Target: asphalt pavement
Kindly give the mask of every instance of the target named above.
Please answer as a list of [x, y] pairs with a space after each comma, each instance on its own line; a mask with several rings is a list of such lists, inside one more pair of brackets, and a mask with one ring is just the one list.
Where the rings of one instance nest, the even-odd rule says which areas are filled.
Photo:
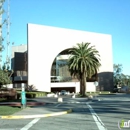
[[[63, 97], [63, 102], [59, 103], [57, 102], [57, 98], [46, 98], [48, 97], [40, 98], [36, 98], [37, 102], [46, 102], [46, 104], [44, 105], [31, 107], [21, 110], [23, 111], [18, 112], [11, 116], [18, 116], [25, 115], [23, 116], [33, 115], [37, 117], [33, 117], [24, 119], [0, 119], [0, 130], [51, 130], [55, 130], [59, 129], [64, 130], [87, 130], [85, 129], [92, 130], [119, 130], [120, 124], [122, 120], [128, 121], [130, 118], [130, 108], [129, 104], [130, 100], [130, 95], [128, 94], [117, 94], [115, 95], [102, 95], [98, 96], [93, 100], [89, 100], [85, 98], [76, 98], [72, 99], [70, 96]], [[48, 116], [42, 117], [36, 115], [46, 115], [44, 114], [48, 114]], [[53, 113], [60, 113], [57, 115], [51, 116], [51, 114], [55, 114]], [[68, 111], [68, 110], [72, 110], [73, 111]], [[120, 128], [123, 129], [125, 128]]]

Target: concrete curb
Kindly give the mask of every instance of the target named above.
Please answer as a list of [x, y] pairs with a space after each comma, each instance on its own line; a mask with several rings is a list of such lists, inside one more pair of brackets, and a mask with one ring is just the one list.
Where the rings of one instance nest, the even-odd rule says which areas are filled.
[[101, 101], [101, 99], [99, 98], [95, 99], [92, 99], [92, 101]]
[[11, 115], [5, 116], [1, 116], [1, 119], [23, 119], [36, 118], [41, 118], [48, 117], [61, 115], [71, 113], [72, 111], [72, 109], [68, 109], [70, 110], [59, 112], [48, 114], [32, 115]]

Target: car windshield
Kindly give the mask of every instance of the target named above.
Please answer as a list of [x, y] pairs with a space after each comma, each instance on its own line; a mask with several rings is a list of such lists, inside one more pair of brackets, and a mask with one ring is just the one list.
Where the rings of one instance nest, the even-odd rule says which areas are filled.
[[61, 92], [66, 92], [66, 90], [61, 90]]

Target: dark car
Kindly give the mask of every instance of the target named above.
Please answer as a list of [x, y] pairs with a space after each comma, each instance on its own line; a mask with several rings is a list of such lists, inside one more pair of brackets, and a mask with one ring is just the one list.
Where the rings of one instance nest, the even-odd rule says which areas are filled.
[[114, 93], [118, 93], [120, 91], [119, 88], [114, 88], [113, 91]]

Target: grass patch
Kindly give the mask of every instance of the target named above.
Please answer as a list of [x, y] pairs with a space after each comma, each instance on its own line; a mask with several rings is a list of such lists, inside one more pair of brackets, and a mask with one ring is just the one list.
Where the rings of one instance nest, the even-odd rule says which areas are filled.
[[6, 106], [0, 106], [0, 113], [1, 117], [3, 115], [11, 115], [21, 110], [21, 108], [20, 107], [16, 107]]
[[[116, 94], [109, 91], [98, 91], [96, 92], [86, 92], [86, 96], [85, 97], [87, 97], [91, 95], [93, 96], [104, 95], [114, 95]], [[82, 95], [78, 94], [77, 93], [77, 97], [83, 97]]]
[[108, 91], [99, 91], [95, 92], [87, 92], [87, 94], [114, 94], [112, 92]]
[[115, 95], [115, 93], [107, 93], [109, 94], [105, 93], [107, 94], [97, 94], [100, 95]]

